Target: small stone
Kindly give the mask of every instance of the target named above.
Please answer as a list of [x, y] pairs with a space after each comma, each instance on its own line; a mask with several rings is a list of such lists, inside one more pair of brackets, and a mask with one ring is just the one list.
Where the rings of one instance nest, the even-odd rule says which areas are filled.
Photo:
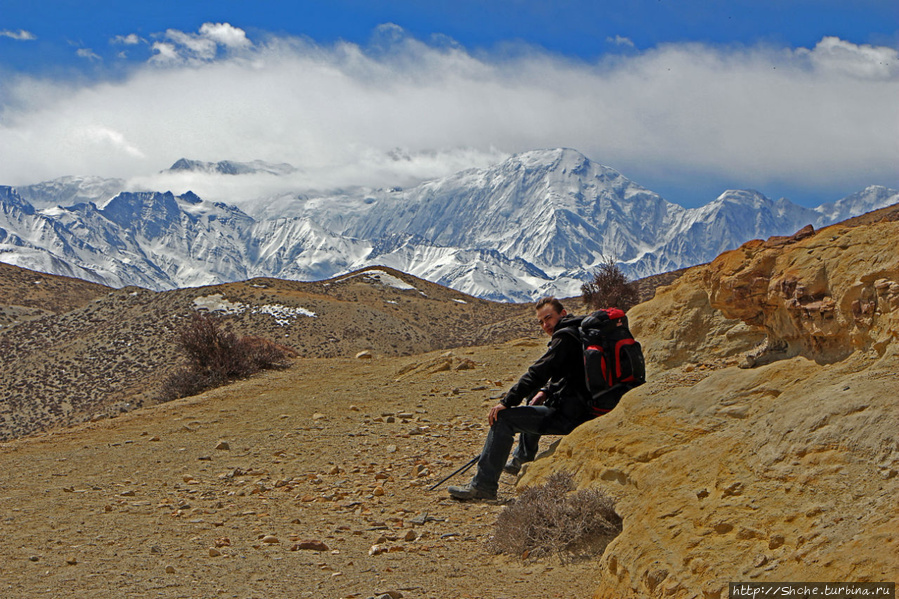
[[227, 441], [222, 441], [218, 443], [218, 445], [214, 448], [217, 450], [230, 450], [230, 445]]
[[417, 540], [418, 536], [416, 532], [414, 530], [410, 530], [405, 534], [404, 539], [405, 541], [410, 542]]
[[303, 550], [320, 551], [324, 552], [329, 551], [329, 547], [323, 542], [319, 540], [309, 539], [305, 540], [302, 540], [292, 546], [291, 550], [294, 551]]
[[38, 556], [30, 556], [29, 560], [32, 562], [36, 562], [40, 560], [40, 557]]
[[370, 556], [374, 556], [379, 555], [386, 552], [387, 548], [382, 545], [376, 544], [371, 546], [369, 553]]
[[385, 494], [385, 490], [382, 486], [378, 486], [373, 490], [373, 495], [377, 497], [382, 496]]
[[215, 558], [213, 557], [218, 557], [222, 555], [221, 551], [213, 547], [214, 548], [209, 548], [209, 556]]
[[159, 436], [154, 436], [149, 439], [150, 442], [157, 442], [161, 440]]
[[280, 543], [279, 539], [276, 536], [272, 535], [266, 535], [260, 540], [265, 544], [275, 544]]
[[370, 360], [373, 359], [373, 354], [368, 350], [365, 350], [358, 352], [355, 356], [356, 359]]
[[320, 420], [325, 419], [328, 417], [324, 414], [320, 413], [317, 412], [312, 415], [312, 419], [315, 420]]
[[71, 565], [77, 565], [78, 563], [78, 559], [74, 557], [70, 557], [66, 559], [66, 564]]
[[166, 565], [165, 572], [168, 574], [173, 574], [175, 573], [175, 569], [173, 566], [169, 565], [167, 567]]

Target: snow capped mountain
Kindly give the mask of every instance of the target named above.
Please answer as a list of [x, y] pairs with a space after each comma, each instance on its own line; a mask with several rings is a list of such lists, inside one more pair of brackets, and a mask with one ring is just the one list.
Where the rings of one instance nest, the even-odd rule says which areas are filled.
[[376, 239], [386, 235], [404, 234], [417, 236], [431, 244], [442, 247], [495, 249], [508, 257], [524, 259], [552, 276], [569, 270], [593, 266], [612, 254], [622, 260], [635, 259], [646, 247], [655, 247], [658, 239], [684, 210], [626, 179], [620, 173], [590, 161], [575, 150], [560, 149], [523, 153], [491, 168], [467, 170], [446, 178], [425, 183], [409, 190], [375, 190], [362, 195], [297, 201], [294, 207], [285, 207], [292, 214], [305, 216], [338, 233], [364, 239]]
[[664, 241], [635, 260], [627, 263], [626, 269], [634, 276], [644, 276], [708, 261], [723, 252], [751, 239], [791, 234], [809, 223], [819, 227], [822, 219], [815, 211], [798, 206], [783, 199], [773, 202], [758, 192], [751, 190], [728, 190], [708, 205], [684, 211], [676, 215]]
[[234, 175], [257, 174], [262, 173], [274, 175], [288, 175], [298, 170], [288, 163], [273, 164], [258, 160], [247, 163], [226, 160], [213, 163], [181, 158], [172, 165], [167, 171], [173, 172], [186, 171], [213, 174]]
[[49, 181], [16, 188], [18, 195], [36, 208], [43, 208], [59, 206], [70, 206], [74, 204], [92, 202], [99, 204], [104, 203], [125, 189], [125, 181], [121, 179], [114, 179], [98, 177], [88, 177], [68, 176]]
[[[0, 260], [28, 268], [79, 277], [115, 286], [133, 284], [156, 289], [208, 284], [264, 276], [303, 280], [323, 279], [368, 266], [385, 265], [474, 295], [497, 300], [526, 301], [545, 294], [576, 295], [594, 267], [612, 256], [634, 278], [705, 262], [749, 239], [791, 234], [809, 223], [816, 228], [899, 201], [899, 192], [875, 186], [836, 202], [808, 210], [784, 199], [773, 201], [752, 190], [729, 190], [705, 206], [686, 210], [571, 149], [524, 152], [490, 168], [467, 170], [408, 189], [363, 189], [316, 197], [285, 193], [257, 204], [253, 217], [232, 206], [206, 201], [192, 193], [120, 192], [108, 196], [122, 181], [96, 178], [65, 178], [16, 190], [0, 186]], [[181, 159], [171, 169], [228, 175], [253, 174], [291, 165], [222, 162], [203, 163]]]
[[821, 215], [820, 222], [837, 222], [895, 203], [897, 199], [897, 191], [881, 186], [869, 186], [863, 191], [853, 194], [833, 203], [823, 204], [814, 210]]

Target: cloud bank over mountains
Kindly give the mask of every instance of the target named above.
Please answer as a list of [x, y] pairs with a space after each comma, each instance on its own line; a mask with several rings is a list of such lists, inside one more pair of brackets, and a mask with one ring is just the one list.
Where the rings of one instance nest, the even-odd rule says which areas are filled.
[[123, 74], [89, 81], [20, 77], [5, 82], [0, 96], [0, 146], [9, 149], [0, 165], [0, 184], [22, 185], [70, 174], [133, 178], [132, 188], [191, 190], [211, 199], [230, 201], [239, 190], [222, 186], [220, 179], [164, 174], [157, 181], [138, 176], [163, 169], [184, 155], [215, 162], [224, 159], [287, 162], [299, 168], [292, 176], [258, 180], [268, 194], [283, 190], [405, 185], [495, 163], [513, 153], [544, 147], [571, 146], [686, 205], [708, 203], [697, 180], [712, 188], [733, 187], [818, 194], [816, 204], [872, 184], [898, 186], [899, 54], [894, 48], [855, 44], [828, 36], [811, 48], [666, 44], [642, 52], [622, 41], [620, 54], [591, 63], [559, 56], [535, 47], [510, 45], [474, 52], [443, 36], [420, 41], [393, 24], [380, 26], [366, 46], [344, 42], [325, 46], [303, 38], [261, 34], [255, 38], [228, 23], [206, 23], [194, 33], [170, 29], [154, 35], [125, 34], [109, 41], [116, 51], [132, 53], [143, 47], [149, 58]]

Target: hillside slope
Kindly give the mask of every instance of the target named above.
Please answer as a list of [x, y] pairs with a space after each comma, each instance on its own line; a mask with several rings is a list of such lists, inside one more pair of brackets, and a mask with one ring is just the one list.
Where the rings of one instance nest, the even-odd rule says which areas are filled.
[[[726, 597], [728, 581], [895, 581], [899, 568], [899, 443], [895, 425], [899, 418], [899, 252], [899, 224], [891, 213], [855, 226], [839, 225], [786, 238], [751, 242], [691, 271], [629, 314], [636, 335], [643, 340], [652, 372], [649, 383], [629, 393], [612, 413], [581, 427], [562, 441], [552, 458], [533, 463], [520, 484], [531, 484], [558, 470], [573, 471], [581, 486], [599, 487], [616, 496], [625, 529], [608, 548], [598, 565], [602, 575], [596, 598]], [[737, 356], [763, 337], [767, 343], [746, 357]]]
[[0, 262], [0, 330], [14, 324], [49, 314], [61, 314], [84, 306], [94, 299], [112, 291], [109, 287], [77, 279], [28, 270]]
[[0, 366], [0, 441], [52, 426], [60, 426], [157, 403], [162, 381], [181, 364], [176, 339], [192, 313], [206, 309], [221, 315], [227, 328], [239, 335], [255, 334], [295, 348], [301, 358], [351, 356], [366, 349], [376, 355], [404, 355], [511, 339], [532, 333], [527, 307], [483, 301], [389, 269], [367, 269], [333, 280], [314, 283], [261, 279], [223, 285], [158, 292], [129, 287], [100, 295], [76, 309], [57, 315], [50, 314], [0, 330], [0, 352], [5, 356]]

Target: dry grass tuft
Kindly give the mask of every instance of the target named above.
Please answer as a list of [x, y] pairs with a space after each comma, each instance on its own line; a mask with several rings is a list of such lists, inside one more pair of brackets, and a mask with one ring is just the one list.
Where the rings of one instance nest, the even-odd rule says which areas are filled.
[[563, 562], [575, 556], [587, 556], [601, 554], [609, 542], [622, 531], [621, 518], [615, 513], [613, 500], [597, 489], [586, 489], [575, 491], [571, 473], [558, 472], [550, 476], [545, 484], [526, 488], [516, 500], [502, 511], [497, 519], [494, 536], [489, 543], [489, 549], [494, 552], [517, 556], [524, 559], [556, 554]]

